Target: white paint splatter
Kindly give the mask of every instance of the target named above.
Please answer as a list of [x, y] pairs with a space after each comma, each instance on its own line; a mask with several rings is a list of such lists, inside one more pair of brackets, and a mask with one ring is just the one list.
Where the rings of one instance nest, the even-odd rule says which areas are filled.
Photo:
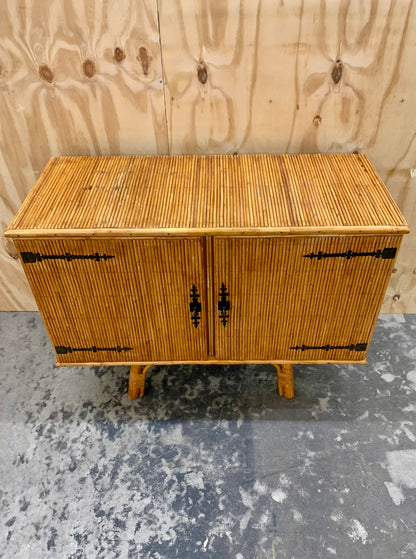
[[265, 532], [268, 530], [269, 525], [270, 527], [271, 517], [269, 511], [267, 511], [261, 515], [259, 520], [258, 523], [261, 529]]
[[318, 398], [319, 404], [319, 409], [322, 411], [328, 411], [330, 410], [329, 403], [329, 396], [325, 398]]
[[342, 429], [335, 439], [335, 440], [340, 441], [342, 440], [342, 435], [347, 434], [347, 430], [343, 429]]
[[399, 506], [404, 500], [405, 498], [402, 491], [400, 487], [391, 482], [384, 482], [385, 485], [389, 494], [395, 505]]
[[390, 373], [384, 373], [386, 374], [382, 374], [381, 377], [385, 382], [390, 383], [396, 378], [395, 376]]
[[199, 489], [204, 489], [204, 484], [202, 472], [197, 472], [193, 471], [188, 473], [184, 476], [185, 481], [189, 486], [198, 488]]
[[404, 450], [387, 452], [387, 461], [388, 469], [391, 479], [396, 485], [403, 486], [410, 488], [416, 488], [416, 450], [412, 449]]
[[331, 513], [330, 517], [334, 522], [338, 522], [337, 523], [342, 521], [344, 517], [341, 511], [336, 511], [332, 513]]
[[162, 442], [169, 444], [174, 444], [181, 445], [183, 442], [182, 424], [176, 424], [170, 428], [162, 431], [160, 437]]
[[294, 520], [297, 522], [301, 522], [303, 517], [301, 513], [295, 509], [294, 508], [292, 512], [293, 514]]
[[408, 374], [407, 372], [407, 379], [410, 383], [410, 387], [414, 390], [416, 390], [416, 370], [412, 371], [411, 370]]
[[312, 431], [308, 430], [306, 433], [307, 438], [311, 440], [314, 440], [314, 435]]
[[362, 415], [357, 418], [357, 420], [362, 420], [368, 418], [369, 414], [368, 410], [366, 411], [362, 414]]
[[247, 526], [252, 514], [252, 512], [249, 508], [241, 518], [240, 521], [240, 534], [243, 535], [243, 532], [246, 530]]
[[368, 534], [366, 530], [362, 524], [356, 519], [353, 519], [352, 522], [351, 531], [347, 533], [351, 539], [355, 542], [360, 541], [360, 539], [363, 545], [367, 543]]
[[407, 406], [402, 409], [402, 411], [407, 412], [416, 412], [416, 406], [413, 404], [408, 404]]
[[374, 417], [378, 418], [376, 419], [381, 419], [383, 422], [388, 423], [388, 420], [385, 415], [378, 413], [374, 413]]
[[268, 493], [268, 489], [266, 485], [262, 483], [258, 480], [257, 479], [254, 485], [254, 489], [257, 493], [261, 495], [265, 495]]
[[413, 442], [415, 442], [416, 441], [416, 437], [413, 433], [407, 426], [408, 424], [413, 425], [411, 422], [402, 422], [401, 424], [401, 428], [408, 438]]
[[239, 489], [243, 504], [248, 508], [252, 510], [254, 509], [255, 501], [254, 497], [249, 492], [242, 488]]
[[279, 478], [280, 485], [287, 488], [288, 487], [291, 485], [291, 482], [286, 474], [281, 474]]
[[333, 547], [329, 547], [328, 546], [327, 551], [330, 553], [334, 555], [336, 555], [337, 554], [336, 549], [332, 548]]
[[276, 489], [276, 490], [272, 492], [271, 496], [273, 500], [279, 503], [281, 503], [287, 498], [287, 494], [283, 491], [280, 489]]

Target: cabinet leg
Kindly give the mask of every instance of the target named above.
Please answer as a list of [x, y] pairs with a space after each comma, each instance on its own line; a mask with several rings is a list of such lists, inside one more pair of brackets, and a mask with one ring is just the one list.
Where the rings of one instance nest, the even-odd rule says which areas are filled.
[[276, 368], [277, 372], [278, 387], [279, 395], [283, 396], [287, 399], [292, 399], [294, 396], [294, 385], [293, 366], [289, 364], [283, 364], [279, 365], [277, 364], [273, 364]]
[[130, 400], [134, 400], [139, 397], [143, 397], [145, 390], [146, 374], [151, 365], [142, 366], [140, 365], [132, 365], [130, 369], [128, 396]]

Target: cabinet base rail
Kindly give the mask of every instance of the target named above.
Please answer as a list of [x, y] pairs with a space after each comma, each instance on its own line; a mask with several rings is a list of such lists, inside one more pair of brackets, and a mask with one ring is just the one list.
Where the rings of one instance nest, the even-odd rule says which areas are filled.
[[[128, 396], [132, 401], [139, 397], [143, 397], [145, 393], [146, 373], [152, 365], [150, 364], [144, 366], [135, 364], [130, 367], [130, 370]], [[284, 397], [291, 400], [294, 396], [294, 385], [293, 366], [290, 364], [280, 364], [272, 363], [277, 371], [278, 391], [279, 395]]]

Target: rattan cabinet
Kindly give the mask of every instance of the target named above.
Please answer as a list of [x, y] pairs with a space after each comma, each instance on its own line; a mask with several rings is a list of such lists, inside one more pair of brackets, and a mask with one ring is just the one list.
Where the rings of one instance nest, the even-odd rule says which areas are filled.
[[142, 156], [68, 157], [52, 158], [6, 232], [6, 236], [13, 238], [55, 351], [58, 365], [131, 364], [129, 397], [143, 395], [147, 367], [157, 363], [271, 363], [277, 367], [279, 393], [289, 398], [293, 396], [293, 363], [363, 363], [402, 237], [408, 230], [406, 222], [367, 158], [361, 154], [323, 155]]

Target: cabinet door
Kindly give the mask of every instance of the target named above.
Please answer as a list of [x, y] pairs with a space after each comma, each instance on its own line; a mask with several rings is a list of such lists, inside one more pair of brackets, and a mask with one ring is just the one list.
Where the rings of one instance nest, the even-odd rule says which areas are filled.
[[175, 361], [201, 360], [207, 357], [206, 308], [206, 288], [204, 266], [204, 240], [200, 238], [117, 239], [17, 240], [16, 245], [21, 254], [24, 268], [60, 363]]
[[214, 238], [214, 284], [216, 299], [216, 316], [215, 327], [216, 355], [220, 360], [361, 361], [365, 359], [366, 352], [394, 263], [395, 254], [402, 237], [365, 236], [361, 237], [314, 237], [257, 238]]

